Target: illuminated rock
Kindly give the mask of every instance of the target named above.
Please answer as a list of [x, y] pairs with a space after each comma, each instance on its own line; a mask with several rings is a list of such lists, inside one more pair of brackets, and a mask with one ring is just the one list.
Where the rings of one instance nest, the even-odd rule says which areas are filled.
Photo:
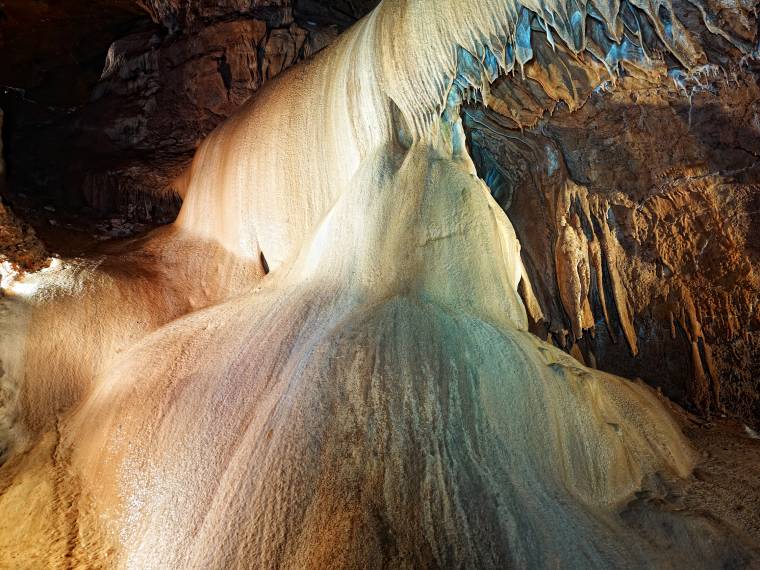
[[[725, 555], [711, 525], [675, 518], [667, 552], [653, 545], [618, 515], [619, 511], [648, 478], [688, 476], [694, 458], [675, 423], [650, 388], [580, 366], [572, 357], [531, 335], [518, 288], [525, 275], [514, 228], [477, 175], [467, 151], [460, 113], [462, 101], [483, 96], [492, 80], [531, 61], [533, 25], [579, 52], [587, 45], [585, 7], [564, 0], [524, 6], [502, 1], [387, 1], [314, 59], [277, 77], [206, 140], [178, 184], [185, 200], [176, 223], [97, 262], [74, 262], [11, 282], [4, 306], [15, 314], [8, 343], [26, 341], [26, 351], [11, 354], [19, 391], [14, 451], [1, 473], [10, 484], [0, 498], [0, 535], [16, 557], [51, 564], [68, 555], [81, 564], [146, 568], [311, 567], [610, 567], [720, 562]], [[699, 63], [700, 53], [665, 2], [631, 9], [687, 68]], [[625, 34], [612, 6], [598, 6], [592, 15], [613, 39], [593, 40], [611, 69], [624, 58], [645, 61], [644, 47]], [[562, 301], [582, 305], [594, 259], [567, 254], [584, 277], [572, 282]], [[579, 244], [579, 221], [570, 219], [568, 227]], [[35, 492], [35, 513], [23, 508]]]

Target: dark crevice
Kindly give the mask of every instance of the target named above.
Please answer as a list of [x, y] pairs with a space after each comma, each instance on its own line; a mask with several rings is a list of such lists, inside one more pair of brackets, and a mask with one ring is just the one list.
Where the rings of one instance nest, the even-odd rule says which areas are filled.
[[226, 53], [219, 58], [218, 63], [218, 70], [222, 79], [224, 86], [228, 93], [228, 97], [232, 84], [232, 76], [231, 69], [226, 57]]

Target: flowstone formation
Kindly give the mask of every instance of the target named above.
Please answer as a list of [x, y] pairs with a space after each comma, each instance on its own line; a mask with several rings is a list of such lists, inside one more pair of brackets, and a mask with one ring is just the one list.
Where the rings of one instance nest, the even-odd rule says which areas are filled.
[[531, 27], [539, 25], [559, 55], [546, 61], [560, 66], [565, 53], [588, 49], [613, 69], [623, 60], [644, 64], [647, 46], [657, 42], [689, 69], [699, 63], [699, 50], [665, 2], [639, 4], [555, 2], [522, 5], [499, 1], [386, 1], [319, 55], [280, 75], [206, 139], [177, 185], [184, 197], [177, 222], [132, 242], [117, 244], [98, 258], [64, 260], [4, 284], [0, 344], [4, 464], [0, 470], [0, 546], [8, 566], [169, 568], [584, 567], [752, 565], [758, 555], [729, 522], [695, 513], [664, 513], [649, 505], [625, 509], [638, 490], [687, 476], [696, 458], [660, 399], [647, 386], [595, 371], [528, 332], [528, 317], [518, 289], [531, 290], [513, 226], [475, 171], [461, 117], [462, 103], [488, 94], [490, 84], [532, 60]]

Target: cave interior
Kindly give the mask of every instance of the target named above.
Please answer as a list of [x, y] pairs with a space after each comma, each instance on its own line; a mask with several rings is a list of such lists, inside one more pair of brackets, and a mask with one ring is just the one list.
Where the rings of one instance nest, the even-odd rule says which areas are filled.
[[[0, 0], [0, 503], [0, 567], [199, 567], [607, 567], [624, 563], [634, 567], [757, 567], [760, 557], [760, 13], [754, 0], [551, 0], [547, 2], [391, 0]], [[565, 475], [543, 481], [536, 473], [555, 468]]]

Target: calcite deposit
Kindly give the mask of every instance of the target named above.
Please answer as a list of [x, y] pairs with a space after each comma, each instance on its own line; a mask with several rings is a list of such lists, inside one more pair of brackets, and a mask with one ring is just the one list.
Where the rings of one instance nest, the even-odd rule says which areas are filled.
[[[40, 269], [47, 265], [48, 257], [42, 244], [37, 238], [33, 229], [28, 225], [19, 220], [9, 208], [4, 205], [0, 198], [0, 263], [2, 267], [0, 271], [0, 277], [3, 281], [20, 272], [35, 271]], [[3, 152], [2, 138], [4, 113], [0, 108], [0, 195], [5, 190], [6, 182], [6, 169]]]
[[757, 272], [758, 217], [757, 112], [755, 102], [759, 94], [753, 64], [738, 58], [723, 71], [719, 67], [701, 69], [692, 77], [671, 81], [669, 77], [619, 78], [611, 90], [587, 90], [585, 103], [578, 111], [563, 107], [546, 116], [536, 108], [533, 129], [523, 132], [496, 109], [473, 109], [465, 114], [480, 171], [507, 212], [512, 213], [537, 302], [528, 306], [536, 331], [576, 354], [582, 362], [631, 377], [640, 376], [678, 400], [706, 413], [739, 413], [747, 423], [757, 423], [760, 411], [757, 388], [760, 283]]
[[[534, 291], [524, 291], [534, 331], [592, 366], [649, 382], [694, 411], [712, 415], [737, 415], [747, 424], [758, 427], [757, 289], [758, 197], [754, 146], [757, 139], [755, 43], [758, 29], [751, 4], [722, 5], [678, 0], [672, 6], [700, 62], [690, 74], [659, 45], [653, 30], [623, 3], [619, 13], [625, 29], [650, 39], [642, 53], [630, 41], [614, 48], [596, 19], [588, 20], [584, 56], [578, 57], [534, 23], [530, 24], [532, 58], [511, 77], [502, 77], [488, 87], [488, 111], [478, 102], [465, 112], [465, 124], [478, 170], [503, 208], [516, 196], [514, 220]], [[14, 109], [19, 125], [10, 133], [15, 192], [46, 196], [40, 206], [53, 203], [59, 211], [83, 203], [107, 219], [84, 231], [104, 235], [129, 235], [147, 224], [174, 220], [180, 204], [173, 182], [189, 162], [199, 141], [261, 86], [271, 74], [330, 43], [338, 32], [375, 5], [371, 2], [295, 2], [240, 3], [146, 2], [141, 6], [156, 24], [122, 36], [112, 44], [88, 103], [64, 114], [29, 106], [51, 80], [37, 70], [41, 85], [29, 89], [26, 102]], [[572, 203], [565, 222], [551, 211], [580, 185], [602, 212], [624, 218], [624, 223], [610, 220], [609, 263], [600, 238], [594, 240], [588, 220], [584, 237], [572, 223], [585, 218]], [[643, 207], [662, 209], [663, 184], [680, 193], [670, 211], [712, 212], [713, 223], [701, 218], [680, 227], [665, 215], [637, 215]], [[141, 8], [119, 2], [100, 13], [98, 28], [113, 29], [119, 12], [134, 18]], [[63, 52], [69, 32], [56, 31], [61, 26], [38, 32], [39, 36], [60, 36], [55, 53]], [[23, 60], [2, 81], [19, 82], [18, 69], [31, 67]], [[64, 16], [57, 8], [38, 21], [59, 23]], [[59, 223], [49, 215], [29, 219], [38, 226]], [[699, 180], [713, 190], [682, 188]], [[13, 5], [5, 28], [20, 20]], [[539, 209], [544, 229], [538, 231], [532, 222]], [[78, 250], [60, 245], [57, 233], [51, 249]], [[20, 105], [11, 91], [8, 105]], [[22, 45], [12, 30], [5, 36]], [[72, 5], [71, 18], [82, 21]], [[14, 50], [7, 61], [19, 61]], [[725, 237], [713, 241], [715, 230]]]
[[[82, 125], [112, 119], [98, 134], [115, 145], [161, 157], [124, 184], [154, 184], [154, 195], [177, 193], [182, 205], [176, 220], [135, 239], [107, 243], [89, 255], [55, 258], [41, 271], [9, 272], [2, 282], [0, 342], [0, 550], [7, 567], [253, 568], [752, 567], [760, 563], [756, 476], [743, 477], [694, 432], [711, 427], [706, 417], [727, 410], [750, 423], [757, 400], [753, 328], [757, 320], [753, 158], [755, 33], [748, 6], [732, 8], [729, 19], [708, 3], [674, 7], [670, 2], [387, 0], [311, 58], [312, 33], [288, 18], [288, 3], [142, 3], [167, 33], [141, 32], [113, 44], [91, 103], [75, 112]], [[185, 166], [187, 122], [171, 119], [182, 109], [195, 109], [200, 132], [220, 120]], [[607, 368], [634, 375], [639, 366], [648, 381], [693, 407], [703, 418], [679, 409], [646, 383], [609, 374]], [[748, 424], [730, 443], [752, 468], [757, 434]], [[135, 96], [146, 108], [112, 116], [97, 105]], [[90, 202], [114, 191], [103, 180], [82, 186]], [[184, 135], [170, 143], [157, 137], [156, 122]], [[662, 380], [651, 373], [668, 366], [676, 372]], [[721, 489], [719, 479], [749, 487]]]

